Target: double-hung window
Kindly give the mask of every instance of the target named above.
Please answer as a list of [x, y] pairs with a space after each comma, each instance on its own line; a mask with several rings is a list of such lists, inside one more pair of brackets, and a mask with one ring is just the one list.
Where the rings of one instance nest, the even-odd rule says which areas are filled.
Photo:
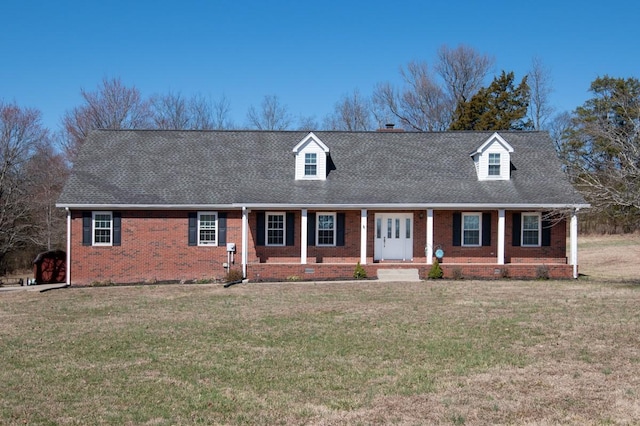
[[198, 245], [217, 245], [217, 212], [198, 212]]
[[500, 176], [500, 153], [489, 153], [488, 160], [488, 175], [491, 176]]
[[284, 246], [285, 244], [286, 226], [285, 213], [266, 213], [266, 245], [271, 246]]
[[92, 244], [96, 246], [111, 246], [113, 243], [113, 217], [112, 212], [97, 211], [92, 213], [92, 223], [93, 227], [92, 232], [93, 239]]
[[462, 246], [470, 246], [477, 247], [481, 245], [481, 213], [462, 213]]
[[522, 246], [528, 246], [533, 247], [541, 245], [541, 218], [540, 213], [522, 213]]
[[336, 213], [317, 213], [317, 230], [316, 241], [318, 246], [336, 246]]
[[306, 176], [316, 176], [317, 174], [317, 154], [315, 153], [305, 153], [305, 157], [304, 174]]

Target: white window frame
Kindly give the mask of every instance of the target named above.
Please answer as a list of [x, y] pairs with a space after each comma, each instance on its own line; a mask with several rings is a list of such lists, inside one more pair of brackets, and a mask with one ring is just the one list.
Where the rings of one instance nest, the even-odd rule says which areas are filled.
[[[92, 211], [92, 246], [113, 246], [113, 213], [110, 211]], [[98, 228], [96, 225], [96, 215], [109, 215], [109, 228], [102, 227]], [[109, 229], [109, 242], [100, 242], [96, 241], [96, 231], [100, 229], [100, 230]], [[107, 221], [101, 220], [99, 222], [105, 222]]]
[[[542, 229], [542, 220], [540, 212], [526, 212], [521, 214], [521, 246], [526, 247], [541, 247]], [[524, 236], [525, 230], [525, 216], [533, 217], [537, 217], [537, 222], [538, 228], [537, 226], [538, 238], [536, 244], [526, 244]]]
[[[487, 176], [490, 178], [497, 178], [501, 177], [501, 154], [499, 153], [491, 152], [489, 153], [488, 154], [488, 165]], [[497, 173], [492, 173], [492, 166], [497, 166]], [[495, 162], [496, 158], [497, 156], [497, 163]], [[494, 160], [492, 163], [492, 156]]]
[[[323, 247], [332, 247], [336, 246], [337, 238], [337, 214], [334, 212], [316, 212], [316, 246]], [[333, 242], [330, 244], [324, 244], [320, 243], [320, 216], [331, 216], [333, 219]]]
[[[286, 212], [265, 212], [265, 246], [286, 246]], [[282, 231], [282, 243], [278, 244], [272, 243], [269, 242], [269, 230], [274, 231]], [[273, 229], [269, 227], [269, 216], [278, 216], [282, 217], [282, 229], [274, 228]]]
[[[461, 245], [465, 247], [478, 247], [482, 246], [482, 213], [478, 212], [468, 212], [462, 213], [461, 228]], [[478, 244], [469, 244], [465, 243], [465, 217], [472, 217], [478, 217]], [[468, 231], [476, 231], [474, 229]]]
[[[197, 213], [197, 246], [217, 246], [219, 234], [218, 219], [218, 213], [214, 211], [203, 211]], [[211, 215], [215, 216], [214, 223], [213, 227], [208, 227], [206, 228], [202, 227], [201, 217], [205, 215]], [[215, 237], [213, 241], [209, 240], [201, 241], [201, 231], [206, 231], [209, 230], [213, 230], [215, 233]]]
[[[318, 168], [318, 157], [317, 153], [313, 152], [306, 152], [308, 153], [304, 153], [304, 176], [307, 177], [315, 177], [317, 176]], [[313, 166], [315, 171], [315, 173], [311, 174], [312, 173], [307, 173], [307, 166]], [[311, 160], [312, 158], [313, 162], [307, 160]]]

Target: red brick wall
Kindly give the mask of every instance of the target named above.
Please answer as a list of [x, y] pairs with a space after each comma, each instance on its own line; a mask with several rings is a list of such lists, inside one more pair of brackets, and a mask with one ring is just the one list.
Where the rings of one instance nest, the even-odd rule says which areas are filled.
[[551, 245], [544, 247], [515, 247], [512, 245], [513, 221], [512, 217], [514, 212], [506, 212], [506, 225], [505, 236], [506, 240], [505, 251], [505, 262], [522, 262], [522, 259], [551, 258], [566, 258], [566, 221], [564, 220], [554, 224], [551, 228]]
[[[434, 216], [434, 246], [441, 246], [445, 253], [443, 263], [476, 263], [493, 262], [497, 255], [497, 227], [498, 215], [497, 211], [491, 211], [491, 246], [471, 247], [453, 246], [453, 211], [435, 211]], [[543, 261], [549, 259], [566, 259], [566, 221], [562, 220], [554, 225], [551, 229], [551, 245], [547, 247], [514, 247], [512, 243], [513, 221], [513, 212], [506, 212], [505, 223], [505, 262], [509, 263], [513, 261], [521, 263], [528, 259]]]
[[[220, 247], [201, 247], [188, 245], [188, 211], [122, 211], [121, 246], [99, 247], [82, 245], [82, 212], [75, 210], [72, 214], [72, 237], [71, 266], [70, 271], [72, 284], [87, 284], [108, 281], [120, 283], [177, 280], [189, 280], [221, 278], [227, 275], [222, 263], [227, 262], [226, 246]], [[237, 248], [234, 269], [241, 269], [241, 261], [240, 254], [242, 250], [241, 231], [241, 211], [228, 211], [227, 216], [227, 241], [236, 243]]]
[[[72, 284], [88, 284], [98, 281], [110, 281], [119, 283], [179, 280], [221, 279], [227, 274], [222, 264], [227, 262], [226, 247], [201, 247], [188, 245], [188, 211], [122, 211], [122, 246], [96, 247], [82, 245], [82, 212], [75, 210], [72, 214], [72, 245], [70, 275]], [[301, 213], [295, 211], [295, 245], [290, 247], [256, 247], [256, 211], [249, 214], [248, 278], [271, 280], [295, 276], [313, 279], [350, 278], [360, 257], [360, 210], [345, 211], [345, 247], [308, 247], [308, 265], [300, 265], [300, 233]], [[452, 243], [453, 211], [435, 211], [434, 216], [434, 246], [441, 246], [445, 252], [442, 266], [447, 277], [456, 276], [459, 269], [463, 276], [495, 278], [503, 274], [495, 264], [497, 245], [497, 212], [492, 212], [491, 247], [454, 247]], [[536, 277], [536, 269], [539, 264], [549, 265], [551, 277], [571, 277], [571, 266], [566, 263], [566, 224], [563, 220], [552, 228], [552, 245], [548, 247], [512, 247], [512, 213], [506, 212], [506, 227], [505, 261], [513, 263], [504, 266], [510, 277]], [[424, 253], [426, 242], [426, 211], [410, 211], [414, 218], [414, 260], [402, 266], [419, 268], [421, 276], [426, 277], [429, 270]], [[242, 220], [240, 211], [227, 211], [227, 242], [234, 242], [237, 247], [233, 269], [241, 270], [242, 236]], [[375, 210], [368, 210], [367, 274], [374, 277], [378, 268], [385, 264], [373, 264], [374, 250]]]

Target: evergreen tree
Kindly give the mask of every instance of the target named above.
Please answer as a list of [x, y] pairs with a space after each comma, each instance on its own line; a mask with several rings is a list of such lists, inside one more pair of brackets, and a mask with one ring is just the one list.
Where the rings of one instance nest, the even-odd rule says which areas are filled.
[[502, 71], [501, 75], [495, 78], [489, 87], [480, 89], [470, 100], [461, 102], [457, 106], [455, 114], [456, 118], [450, 126], [450, 130], [531, 130], [533, 126], [531, 120], [527, 119], [527, 112], [529, 103], [530, 89], [527, 83], [526, 75], [517, 87], [514, 86], [514, 72], [506, 73]]
[[571, 178], [592, 205], [592, 213], [600, 214], [620, 225], [627, 231], [632, 231], [640, 225], [640, 80], [633, 78], [624, 79], [605, 76], [594, 80], [589, 88], [594, 97], [588, 100], [574, 112], [571, 128], [565, 131], [559, 147], [560, 155]]

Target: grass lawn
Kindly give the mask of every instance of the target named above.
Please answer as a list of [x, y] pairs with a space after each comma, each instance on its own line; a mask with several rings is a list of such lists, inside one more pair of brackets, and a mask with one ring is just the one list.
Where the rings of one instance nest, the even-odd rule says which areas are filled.
[[221, 285], [181, 285], [66, 289], [47, 292], [10, 292], [0, 294], [0, 424], [404, 424], [633, 424], [640, 418], [640, 280], [617, 281], [600, 279], [593, 273], [579, 281], [427, 281], [420, 283], [301, 283], [236, 285], [225, 290]]

